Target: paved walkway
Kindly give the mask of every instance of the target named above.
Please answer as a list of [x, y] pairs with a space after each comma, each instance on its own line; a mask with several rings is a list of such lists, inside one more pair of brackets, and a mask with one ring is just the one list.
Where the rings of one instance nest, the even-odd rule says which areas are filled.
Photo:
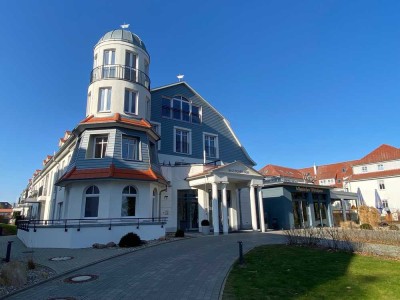
[[[183, 240], [159, 245], [100, 262], [91, 266], [83, 268], [60, 278], [55, 279], [31, 288], [6, 299], [41, 299], [74, 297], [73, 299], [210, 299], [218, 299], [224, 279], [232, 264], [238, 256], [238, 246], [237, 241], [242, 240], [244, 252], [260, 244], [275, 244], [284, 242], [286, 238], [276, 233], [239, 233], [217, 236], [209, 236]], [[98, 279], [90, 282], [73, 284], [63, 282], [65, 278], [75, 275], [85, 275], [88, 274], [98, 275]], [[91, 249], [81, 249], [80, 251], [88, 250], [92, 253], [96, 253]]]

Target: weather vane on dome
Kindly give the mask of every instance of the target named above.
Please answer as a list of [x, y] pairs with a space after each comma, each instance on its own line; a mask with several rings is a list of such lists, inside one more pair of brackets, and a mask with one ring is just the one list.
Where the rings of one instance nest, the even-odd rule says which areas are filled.
[[177, 75], [178, 81], [179, 82], [181, 82], [184, 77], [184, 75], [183, 74], [179, 74]]
[[129, 28], [130, 24], [126, 24], [125, 21], [123, 25], [121, 25], [119, 26], [123, 29], [125, 29]]

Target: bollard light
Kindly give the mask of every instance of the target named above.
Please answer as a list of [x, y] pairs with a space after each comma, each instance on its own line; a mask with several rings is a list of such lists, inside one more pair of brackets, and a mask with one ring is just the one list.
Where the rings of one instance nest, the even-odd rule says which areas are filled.
[[7, 248], [6, 256], [5, 261], [8, 262], [10, 261], [11, 252], [11, 248], [13, 241], [8, 241]]
[[244, 264], [243, 249], [243, 243], [242, 241], [238, 241], [239, 247], [239, 264], [242, 265]]

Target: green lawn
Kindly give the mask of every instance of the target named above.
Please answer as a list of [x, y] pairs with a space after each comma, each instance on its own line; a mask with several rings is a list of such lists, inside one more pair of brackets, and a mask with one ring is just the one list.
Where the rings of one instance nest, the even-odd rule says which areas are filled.
[[16, 235], [17, 233], [17, 226], [15, 225], [6, 224], [0, 223], [0, 227], [4, 228], [3, 229], [2, 235]]
[[334, 252], [325, 250], [302, 247], [279, 245], [257, 247], [245, 256], [245, 266], [235, 264], [226, 282], [223, 299], [332, 299], [400, 299], [400, 262], [388, 260], [342, 252]]

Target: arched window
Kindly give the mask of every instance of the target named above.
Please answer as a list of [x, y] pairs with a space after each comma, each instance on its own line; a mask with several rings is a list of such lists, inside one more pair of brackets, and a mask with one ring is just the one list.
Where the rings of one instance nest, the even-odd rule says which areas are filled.
[[135, 216], [136, 201], [137, 193], [136, 188], [132, 186], [127, 186], [123, 189], [122, 194], [122, 198], [121, 215], [122, 217], [129, 216]]
[[152, 215], [153, 218], [158, 217], [159, 217], [158, 213], [159, 209], [158, 208], [158, 204], [157, 189], [154, 189], [153, 192], [152, 200], [153, 204], [153, 208]]
[[85, 193], [85, 207], [84, 216], [85, 218], [94, 217], [98, 217], [99, 196], [100, 192], [97, 186], [93, 185], [93, 186], [88, 187]]

